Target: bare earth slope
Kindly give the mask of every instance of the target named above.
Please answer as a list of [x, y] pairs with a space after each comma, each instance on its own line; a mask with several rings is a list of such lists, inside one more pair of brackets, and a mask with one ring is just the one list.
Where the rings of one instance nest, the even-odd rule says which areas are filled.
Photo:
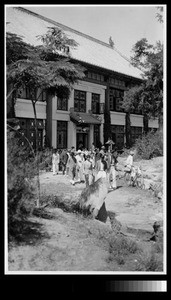
[[[121, 260], [121, 256], [118, 256], [116, 260], [111, 257], [111, 229], [108, 225], [96, 220], [90, 218], [86, 218], [79, 214], [65, 212], [58, 208], [51, 208], [47, 207], [46, 211], [49, 216], [48, 218], [40, 218], [35, 216], [28, 219], [32, 230], [22, 232], [22, 237], [20, 242], [16, 244], [10, 245], [9, 254], [9, 262], [8, 271], [25, 271], [34, 272], [34, 271], [83, 272], [87, 271], [92, 272], [100, 272], [133, 271], [137, 270], [138, 253], [136, 251], [131, 253]], [[125, 186], [123, 180], [118, 180], [118, 190], [109, 192], [105, 201], [107, 210], [115, 213], [117, 220], [121, 222], [132, 234], [132, 238], [144, 249], [151, 249], [154, 242], [148, 240], [153, 230], [152, 226], [155, 220], [163, 221], [163, 201], [152, 195], [151, 191], [134, 188]], [[85, 186], [85, 184], [78, 184], [74, 186], [70, 184], [69, 179], [61, 174], [53, 176], [52, 171], [48, 173], [42, 173], [40, 177], [41, 183], [41, 192], [45, 195], [55, 195], [76, 198]]]

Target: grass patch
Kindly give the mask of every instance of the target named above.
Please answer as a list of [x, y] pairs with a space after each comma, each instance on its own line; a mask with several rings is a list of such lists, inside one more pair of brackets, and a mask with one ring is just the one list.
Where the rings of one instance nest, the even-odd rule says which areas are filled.
[[79, 213], [83, 213], [83, 211], [80, 206], [79, 198], [76, 198], [72, 199], [72, 197], [65, 197], [61, 195], [59, 196], [51, 194], [51, 195], [42, 194], [40, 198], [40, 205], [41, 207], [45, 207], [60, 208], [64, 211], [67, 212]]
[[138, 250], [139, 252], [139, 247], [136, 241], [133, 240], [129, 238], [121, 236], [118, 235], [111, 238], [111, 239], [109, 242], [109, 261], [116, 260], [116, 262], [120, 265], [121, 265], [125, 264], [126, 258], [128, 255], [136, 253]]
[[161, 260], [161, 256], [154, 252], [154, 248], [152, 251], [147, 253], [148, 252], [142, 252], [137, 258], [137, 262], [136, 266], [135, 271], [163, 271], [163, 262]]

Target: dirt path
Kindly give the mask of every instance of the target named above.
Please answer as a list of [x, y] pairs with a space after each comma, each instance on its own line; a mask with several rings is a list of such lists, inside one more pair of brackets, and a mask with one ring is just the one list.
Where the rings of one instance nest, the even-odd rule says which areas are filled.
[[[132, 253], [130, 257], [128, 256], [124, 263], [118, 262], [110, 257], [110, 242], [108, 238], [110, 235], [110, 230], [109, 226], [98, 221], [86, 218], [79, 214], [67, 213], [58, 208], [47, 208], [50, 218], [43, 218], [33, 217], [28, 219], [31, 225], [32, 231], [23, 232], [23, 237], [20, 243], [12, 246], [9, 251], [9, 271], [59, 271], [77, 272], [94, 271], [98, 272], [111, 271], [134, 271], [136, 268], [136, 254]], [[128, 187], [123, 187], [122, 182], [118, 182], [119, 188], [115, 191], [110, 192], [107, 197], [106, 202], [107, 210], [114, 211], [119, 221], [131, 228], [138, 229], [143, 229], [152, 233], [152, 225], [157, 217], [160, 219], [162, 215], [162, 203], [156, 202], [156, 198], [152, 197], [149, 191], [143, 191]], [[70, 184], [69, 179], [61, 174], [56, 176], [50, 172], [41, 174], [41, 190], [42, 194], [75, 197], [80, 194], [86, 184], [78, 184], [74, 186]], [[147, 242], [143, 242], [143, 247], [147, 248], [151, 247], [151, 243]], [[135, 234], [135, 240], [142, 244], [141, 238]]]

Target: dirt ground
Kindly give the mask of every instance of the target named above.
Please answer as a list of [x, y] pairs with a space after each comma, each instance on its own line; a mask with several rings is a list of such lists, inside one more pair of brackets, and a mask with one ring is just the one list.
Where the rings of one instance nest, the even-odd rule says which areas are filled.
[[[115, 213], [118, 220], [126, 229], [124, 238], [129, 237], [142, 251], [132, 251], [124, 253], [115, 251], [115, 257], [112, 252], [112, 240], [116, 240], [111, 230], [110, 224], [105, 224], [97, 220], [94, 220], [89, 217], [87, 218], [78, 213], [67, 213], [58, 208], [46, 208], [47, 213], [47, 217], [42, 218], [33, 216], [28, 219], [28, 229], [22, 232], [22, 236], [20, 242], [9, 245], [8, 260], [8, 271], [24, 271], [33, 272], [37, 271], [46, 272], [97, 272], [119, 272], [144, 271], [145, 267], [149, 271], [163, 271], [162, 267], [155, 269], [155, 266], [147, 268], [147, 260], [145, 265], [145, 257], [149, 256], [149, 264], [152, 258], [154, 266], [154, 257], [150, 256], [156, 246], [155, 242], [149, 240], [153, 230], [152, 226], [155, 220], [163, 221], [163, 202], [152, 195], [150, 191], [125, 186], [123, 180], [118, 180], [118, 190], [109, 192], [105, 201], [107, 210]], [[53, 176], [52, 172], [44, 172], [40, 175], [41, 191], [43, 195], [53, 195], [69, 197], [77, 197], [85, 186], [84, 182], [72, 186], [69, 181], [68, 177], [61, 174]], [[161, 263], [163, 256], [163, 251], [158, 249], [155, 254]]]

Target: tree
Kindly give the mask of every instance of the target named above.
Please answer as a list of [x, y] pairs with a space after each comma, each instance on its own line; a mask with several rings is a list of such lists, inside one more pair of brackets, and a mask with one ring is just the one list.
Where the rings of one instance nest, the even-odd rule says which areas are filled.
[[161, 13], [156, 13], [156, 17], [160, 23], [163, 23], [163, 12], [164, 8], [160, 6], [161, 7], [157, 7], [157, 8], [160, 12]]
[[[143, 72], [143, 82], [139, 91], [139, 96], [138, 107], [143, 113], [145, 117], [144, 120], [146, 123], [147, 118], [154, 118], [158, 117], [159, 121], [159, 128], [162, 129], [163, 107], [163, 46], [161, 42], [157, 42], [155, 46], [148, 43], [147, 39], [143, 38], [134, 45], [133, 50], [134, 54], [131, 58], [131, 62], [136, 68], [137, 66], [141, 68]], [[135, 97], [132, 95], [133, 99]], [[134, 96], [137, 98], [137, 95]]]
[[[42, 41], [42, 45], [35, 47], [24, 42], [21, 38], [14, 34], [7, 32], [6, 39], [7, 57], [6, 55], [7, 71], [6, 73], [7, 77], [7, 84], [12, 86], [12, 92], [9, 93], [13, 95], [12, 107], [14, 113], [15, 93], [19, 88], [29, 88], [30, 92], [30, 98], [33, 108], [35, 122], [36, 142], [37, 172], [39, 178], [38, 156], [37, 119], [36, 104], [39, 98], [36, 94], [36, 89], [47, 90], [54, 95], [61, 97], [68, 98], [73, 84], [84, 77], [85, 68], [84, 68], [78, 64], [71, 63], [69, 57], [69, 48], [78, 46], [75, 41], [66, 37], [66, 35], [58, 28], [50, 27], [46, 34], [37, 37]], [[7, 100], [9, 101], [11, 98], [8, 93]], [[39, 179], [38, 184], [39, 186]]]
[[140, 100], [139, 96], [141, 92], [142, 88], [141, 86], [135, 86], [129, 89], [130, 90], [125, 91], [123, 100], [122, 104], [122, 108], [123, 108], [126, 114], [125, 117], [125, 122], [126, 126], [125, 130], [126, 136], [126, 145], [129, 149], [131, 146], [131, 125], [130, 114], [139, 107], [139, 104]]

